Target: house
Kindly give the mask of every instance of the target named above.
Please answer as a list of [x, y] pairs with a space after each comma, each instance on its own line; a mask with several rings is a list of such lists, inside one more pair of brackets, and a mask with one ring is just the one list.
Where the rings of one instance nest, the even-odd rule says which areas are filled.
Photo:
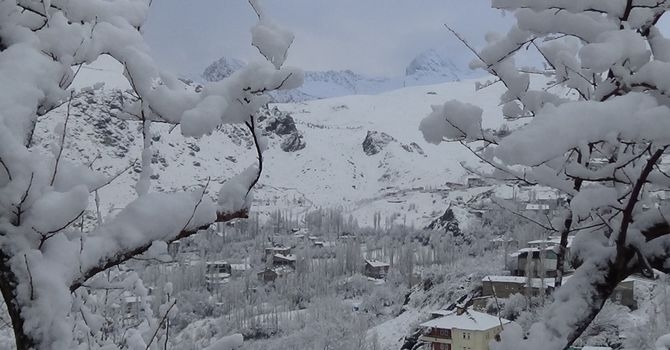
[[169, 255], [174, 259], [176, 258], [180, 251], [180, 247], [181, 243], [180, 240], [176, 240], [169, 243], [167, 249]]
[[278, 278], [282, 277], [292, 272], [294, 270], [289, 267], [279, 267], [277, 268], [267, 268], [257, 273], [258, 280], [262, 282], [268, 283], [269, 282], [274, 282]]
[[[475, 301], [475, 308], [479, 310], [484, 310], [490, 298], [495, 297], [505, 299], [514, 294], [537, 296], [544, 294], [547, 295], [553, 293], [555, 289], [555, 278], [529, 278], [525, 276], [487, 276], [482, 279], [482, 296]], [[610, 297], [610, 301], [615, 302], [633, 309], [637, 308], [634, 292], [634, 279], [628, 278], [618, 285]], [[567, 275], [562, 278], [564, 283], [570, 279], [572, 275]]]
[[549, 204], [534, 203], [527, 203], [525, 206], [525, 210], [528, 211], [542, 211], [547, 212], [551, 210], [551, 208]]
[[205, 271], [205, 281], [208, 288], [211, 288], [228, 282], [232, 274], [232, 269], [231, 264], [225, 261], [207, 261]]
[[458, 308], [454, 311], [445, 311], [437, 313], [433, 313], [433, 316], [441, 315], [421, 324], [420, 327], [424, 330], [424, 334], [419, 337], [419, 340], [430, 344], [430, 350], [459, 350], [463, 349], [474, 350], [488, 350], [490, 340], [499, 340], [499, 334], [502, 330], [504, 325], [510, 323], [510, 321], [477, 311]]
[[[555, 285], [555, 278], [529, 278], [525, 276], [487, 276], [482, 279], [482, 296], [485, 297], [509, 298], [512, 294], [518, 294], [527, 295], [529, 291], [532, 296], [540, 296], [542, 293], [547, 294], [553, 292]], [[571, 276], [564, 276], [563, 280], [565, 283]]]
[[289, 247], [281, 246], [275, 246], [271, 247], [266, 247], [264, 256], [262, 257], [262, 261], [266, 261], [268, 258], [273, 256], [276, 254], [286, 255], [290, 255], [292, 251], [293, 250]]
[[516, 250], [517, 249], [519, 248], [519, 241], [513, 238], [512, 238], [497, 237], [490, 240], [489, 241], [489, 249], [497, 249], [504, 248], [508, 249], [512, 248]]
[[389, 267], [390, 269], [390, 264], [374, 260], [369, 260], [365, 259], [365, 265], [364, 274], [369, 277], [379, 279], [385, 278], [388, 273]]
[[516, 276], [545, 277], [554, 277], [557, 275], [558, 257], [557, 252], [559, 247], [554, 246], [550, 247], [538, 248], [533, 247], [525, 248], [519, 250], [511, 255], [512, 259], [509, 267], [512, 275]]
[[[550, 247], [559, 246], [561, 238], [560, 236], [550, 236], [546, 239], [534, 240], [527, 243], [529, 248], [535, 248]], [[574, 236], [567, 236], [567, 244], [566, 246], [569, 250], [572, 246], [573, 240], [574, 240]]]
[[291, 254], [292, 249], [290, 247], [278, 246], [272, 246], [274, 247], [269, 247], [265, 248], [265, 256], [269, 255], [280, 254], [287, 255]]
[[[150, 307], [154, 298], [152, 294], [153, 291], [150, 287], [148, 295], [144, 297], [136, 295], [128, 291], [124, 291], [121, 296], [122, 300], [122, 304], [120, 305], [122, 314], [124, 316], [122, 322], [125, 325], [135, 323], [141, 316], [146, 311], [145, 308]], [[118, 308], [118, 304], [114, 305]]]
[[274, 267], [278, 267], [287, 266], [293, 268], [295, 268], [296, 258], [296, 256], [291, 254], [287, 255], [279, 254], [274, 254], [272, 257], [272, 266]]

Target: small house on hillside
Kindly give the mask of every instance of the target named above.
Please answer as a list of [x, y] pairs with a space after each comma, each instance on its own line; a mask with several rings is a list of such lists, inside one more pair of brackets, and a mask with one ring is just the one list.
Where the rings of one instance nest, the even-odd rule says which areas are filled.
[[519, 276], [542, 277], [555, 277], [557, 273], [557, 264], [558, 254], [557, 256], [558, 247], [553, 247], [537, 248], [531, 247], [521, 249], [510, 256], [514, 259], [509, 263], [511, 264], [510, 269], [512, 275]]
[[424, 330], [424, 334], [418, 339], [429, 344], [431, 350], [458, 350], [464, 349], [473, 350], [488, 350], [490, 340], [499, 340], [499, 335], [502, 330], [504, 325], [511, 322], [485, 313], [457, 308], [456, 311], [441, 312], [442, 316], [433, 319], [420, 325]]
[[231, 276], [232, 272], [231, 264], [225, 261], [206, 261], [205, 278], [208, 289], [228, 282]]
[[365, 260], [365, 265], [364, 274], [369, 277], [379, 279], [385, 278], [388, 273], [389, 267], [390, 269], [390, 264], [374, 260]]
[[289, 267], [279, 267], [277, 268], [267, 268], [262, 271], [257, 273], [258, 280], [262, 282], [268, 283], [269, 282], [273, 282], [277, 279], [289, 274], [289, 273], [293, 272], [293, 269]]
[[276, 254], [286, 255], [290, 255], [292, 251], [293, 250], [289, 247], [281, 246], [275, 246], [271, 247], [266, 247], [265, 249], [265, 253], [262, 259], [262, 261], [264, 261], [273, 256]]
[[279, 254], [274, 254], [272, 257], [272, 266], [274, 267], [278, 267], [287, 266], [295, 269], [296, 259], [297, 261], [296, 256], [291, 254], [287, 255]]
[[[505, 299], [514, 294], [537, 296], [544, 294], [548, 295], [554, 292], [555, 288], [555, 278], [530, 278], [523, 276], [487, 276], [482, 279], [482, 296], [475, 301], [475, 308], [479, 310], [484, 310], [490, 298], [494, 297]], [[634, 279], [628, 278], [620, 283], [615, 289], [610, 298], [611, 301], [633, 309], [637, 308], [634, 291]], [[564, 283], [570, 279], [572, 275], [567, 275], [562, 278]]]

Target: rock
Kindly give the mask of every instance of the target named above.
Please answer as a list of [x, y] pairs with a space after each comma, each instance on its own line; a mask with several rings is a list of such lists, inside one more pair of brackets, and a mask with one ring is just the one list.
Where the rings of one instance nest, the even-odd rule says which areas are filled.
[[303, 139], [302, 135], [297, 132], [292, 134], [291, 134], [283, 139], [280, 146], [283, 151], [288, 152], [293, 152], [301, 150], [305, 148], [306, 144]]
[[393, 137], [383, 132], [372, 131], [368, 131], [365, 139], [362, 144], [363, 150], [367, 156], [371, 156], [378, 153], [386, 146], [391, 142], [396, 141]]
[[265, 120], [266, 125], [265, 127], [265, 131], [276, 134], [281, 136], [293, 134], [298, 133], [294, 119], [287, 113], [283, 113], [275, 109], [271, 112], [273, 115]]

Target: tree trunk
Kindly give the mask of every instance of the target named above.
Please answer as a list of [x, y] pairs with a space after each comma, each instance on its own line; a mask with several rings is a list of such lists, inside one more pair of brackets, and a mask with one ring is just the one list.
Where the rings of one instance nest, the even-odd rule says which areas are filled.
[[20, 308], [16, 301], [16, 289], [18, 285], [18, 281], [16, 275], [11, 271], [10, 262], [9, 264], [10, 257], [0, 250], [0, 291], [7, 307], [8, 313], [10, 317], [15, 337], [15, 342], [17, 350], [27, 350], [36, 349], [37, 342], [26, 334], [24, 331], [24, 321], [21, 315]]

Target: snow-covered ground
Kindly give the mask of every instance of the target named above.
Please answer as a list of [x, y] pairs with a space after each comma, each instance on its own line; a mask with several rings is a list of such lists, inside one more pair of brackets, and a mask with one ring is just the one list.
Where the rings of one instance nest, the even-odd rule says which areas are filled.
[[[419, 121], [431, 112], [431, 105], [438, 105], [452, 99], [478, 104], [484, 108], [484, 127], [498, 128], [503, 122], [497, 102], [503, 86], [494, 85], [476, 92], [474, 80], [435, 85], [410, 87], [375, 95], [359, 95], [276, 105], [278, 109], [291, 115], [306, 147], [294, 152], [285, 152], [279, 146], [281, 137], [273, 137], [265, 154], [264, 171], [257, 188], [254, 209], [265, 216], [279, 209], [289, 211], [296, 216], [318, 207], [339, 207], [347, 214], [353, 213], [360, 225], [371, 225], [374, 212], [381, 212], [386, 217], [395, 216], [398, 223], [423, 227], [459, 197], [469, 197], [468, 193], [447, 192], [446, 182], [465, 183], [468, 175], [460, 163], [477, 164], [477, 158], [459, 144], [433, 145], [426, 142], [418, 129]], [[112, 174], [125, 168], [132, 161], [140, 158], [141, 139], [136, 122], [121, 123], [109, 115], [116, 112], [110, 102], [113, 88], [127, 89], [127, 83], [121, 75], [121, 65], [108, 58], [103, 57], [91, 65], [83, 67], [75, 81], [75, 87], [93, 86], [97, 81], [105, 81], [105, 87], [73, 104], [73, 114], [88, 118], [72, 118], [68, 124], [67, 155], [72, 159], [92, 161], [100, 151], [102, 158], [95, 161], [95, 166]], [[168, 134], [169, 126], [155, 125], [156, 130], [165, 131], [161, 137], [154, 140], [155, 159], [154, 172], [158, 178], [152, 182], [153, 190], [174, 190], [203, 185], [209, 177], [213, 182], [220, 182], [241, 171], [256, 160], [256, 155], [243, 129], [228, 127], [197, 140], [182, 138], [178, 128]], [[100, 192], [103, 213], [111, 213], [135, 196], [134, 185], [138, 174], [130, 169]], [[38, 136], [47, 140], [56, 124], [64, 120], [66, 105], [56, 113], [38, 124]], [[97, 143], [108, 136], [116, 139], [103, 148]]]

